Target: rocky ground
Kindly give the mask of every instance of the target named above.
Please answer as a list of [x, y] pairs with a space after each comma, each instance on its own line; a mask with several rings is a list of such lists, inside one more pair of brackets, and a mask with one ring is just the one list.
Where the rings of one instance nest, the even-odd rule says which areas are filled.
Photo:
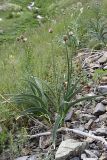
[[[105, 141], [107, 138], [107, 96], [103, 95], [105, 96], [96, 97], [95, 100], [82, 102], [77, 106], [71, 109], [67, 116], [65, 120], [65, 124], [67, 128], [76, 130], [78, 132], [77, 134], [69, 131], [65, 132], [66, 131], [59, 132], [57, 136], [56, 149], [56, 151], [52, 150], [51, 141], [50, 135], [33, 138], [31, 140], [29, 149], [26, 149], [26, 155], [31, 154], [31, 156], [23, 156], [15, 160], [38, 160], [43, 159], [47, 156], [48, 158], [51, 157], [50, 159], [63, 160], [106, 160], [107, 158], [107, 145], [103, 143], [102, 142], [100, 138], [102, 137]], [[98, 95], [105, 94], [107, 93], [107, 51], [105, 50], [101, 51], [97, 51], [91, 52], [90, 50], [80, 51], [76, 58], [80, 61], [82, 69], [87, 75], [89, 79], [89, 84], [86, 85], [88, 86], [84, 86], [84, 90], [83, 93], [88, 96]], [[42, 124], [36, 123], [37, 125], [35, 127], [41, 129], [39, 132], [43, 131], [50, 131], [47, 127]], [[97, 136], [99, 139], [95, 139], [89, 136], [85, 136], [81, 134], [79, 134], [81, 131], [89, 134]], [[93, 78], [95, 74], [97, 68], [98, 69], [104, 72], [103, 73], [102, 75], [99, 71], [98, 74], [97, 80], [96, 82]], [[82, 95], [78, 95], [77, 98], [79, 97]], [[54, 157], [55, 154], [55, 159]]]

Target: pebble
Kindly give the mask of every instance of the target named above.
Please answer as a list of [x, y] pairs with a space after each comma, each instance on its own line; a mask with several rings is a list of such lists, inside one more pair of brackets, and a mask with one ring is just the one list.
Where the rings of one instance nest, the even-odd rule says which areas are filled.
[[91, 119], [95, 120], [96, 118], [94, 115], [90, 114], [80, 114], [80, 118], [85, 121], [89, 121]]
[[99, 96], [101, 97], [96, 97], [95, 100], [97, 102], [102, 102], [100, 101], [104, 100], [104, 96]]
[[102, 77], [102, 78], [100, 82], [101, 85], [107, 85], [107, 76], [106, 76]]
[[92, 120], [94, 119], [90, 119], [88, 122], [88, 123], [85, 124], [85, 129], [89, 130], [90, 128], [91, 130], [91, 127], [94, 121]]
[[87, 157], [94, 158], [98, 159], [98, 158], [93, 152], [89, 150], [85, 150], [85, 152], [87, 156]]
[[107, 160], [107, 153], [102, 153], [101, 158], [100, 156], [99, 160]]
[[106, 108], [102, 103], [98, 103], [95, 108], [93, 113], [96, 117], [97, 116], [104, 114], [106, 112]]
[[[98, 62], [101, 64], [103, 64], [107, 62], [107, 56], [104, 54], [99, 60], [98, 58]], [[107, 54], [107, 53], [106, 52], [106, 54]]]
[[96, 135], [101, 136], [107, 136], [107, 128], [98, 128], [95, 132]]
[[105, 99], [101, 102], [103, 105], [107, 105], [107, 99]]
[[106, 66], [102, 68], [105, 70], [107, 70], [107, 66]]
[[97, 87], [97, 91], [103, 94], [107, 93], [107, 85], [102, 85]]
[[99, 118], [100, 122], [105, 121], [107, 120], [107, 113], [104, 114], [99, 116]]

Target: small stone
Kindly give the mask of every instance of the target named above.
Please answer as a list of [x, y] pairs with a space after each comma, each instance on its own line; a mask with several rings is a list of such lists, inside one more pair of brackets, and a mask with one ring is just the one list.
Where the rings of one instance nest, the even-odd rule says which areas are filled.
[[103, 105], [107, 105], [107, 99], [105, 99], [101, 102]]
[[101, 154], [100, 153], [98, 150], [90, 150], [99, 158]]
[[105, 77], [102, 77], [100, 84], [102, 85], [106, 85], [107, 83], [107, 76], [103, 76]]
[[88, 137], [87, 136], [86, 140], [89, 144], [94, 142], [94, 140], [92, 138]]
[[[107, 56], [105, 54], [97, 61], [101, 64], [103, 64], [107, 62]], [[106, 52], [106, 54], [107, 54], [107, 53]]]
[[98, 117], [94, 122], [97, 123], [100, 121]]
[[88, 122], [88, 123], [85, 124], [85, 129], [89, 130], [90, 128], [91, 130], [91, 127], [94, 121], [92, 120], [94, 119], [90, 119]]
[[97, 118], [93, 115], [89, 114], [80, 114], [80, 118], [82, 118], [82, 120], [87, 121], [89, 121], [91, 119], [95, 120]]
[[79, 142], [73, 139], [68, 139], [66, 140], [61, 142], [61, 143], [57, 151], [55, 156], [55, 160], [64, 160], [68, 158], [69, 157], [74, 158], [72, 157], [78, 156], [86, 149], [87, 145], [87, 143], [85, 142]]
[[75, 113], [77, 116], [77, 117], [82, 113], [80, 112], [82, 111], [79, 110], [75, 111]]
[[71, 111], [69, 112], [68, 112], [64, 120], [66, 122], [71, 122], [72, 116], [73, 118], [74, 113], [75, 112]]
[[107, 66], [106, 66], [102, 68], [105, 70], [107, 70]]
[[107, 93], [107, 85], [102, 85], [104, 86], [99, 86], [97, 87], [97, 91], [103, 94]]
[[90, 144], [90, 148], [93, 149], [99, 150], [99, 148], [94, 142], [93, 140], [93, 143]]
[[99, 160], [107, 160], [107, 153], [102, 153], [101, 158], [100, 156]]
[[98, 158], [93, 152], [89, 150], [85, 150], [85, 152], [88, 157], [98, 159]]
[[90, 64], [90, 68], [92, 68], [94, 70], [100, 68], [100, 64], [92, 64], [94, 63]]
[[102, 103], [98, 103], [95, 108], [95, 109], [93, 113], [96, 117], [97, 116], [104, 114], [106, 112], [106, 108], [105, 107]]
[[83, 125], [78, 126], [80, 127], [75, 127], [75, 129], [83, 132], [85, 129]]
[[107, 128], [98, 128], [95, 132], [96, 135], [101, 136], [107, 136]]
[[107, 113], [104, 114], [99, 116], [100, 123], [101, 122], [103, 121], [103, 122], [107, 120]]
[[100, 101], [104, 100], [104, 96], [99, 96], [101, 97], [96, 97], [95, 100], [97, 102], [102, 102]]
[[86, 156], [87, 155], [83, 153], [82, 155], [81, 153], [81, 159], [84, 160], [85, 160]]

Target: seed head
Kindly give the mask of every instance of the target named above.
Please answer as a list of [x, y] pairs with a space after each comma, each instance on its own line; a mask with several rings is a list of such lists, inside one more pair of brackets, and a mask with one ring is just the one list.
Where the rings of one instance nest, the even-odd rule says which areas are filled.
[[27, 40], [26, 36], [23, 40], [23, 42], [26, 42]]
[[66, 35], [65, 36], [64, 34], [63, 39], [65, 42], [68, 40], [68, 36]]
[[53, 33], [53, 29], [51, 27], [49, 30], [49, 33]]
[[21, 34], [20, 39], [22, 39], [23, 41], [24, 37], [23, 34], [22, 36]]
[[66, 80], [63, 84], [64, 86], [65, 91], [67, 88], [68, 82]]
[[19, 41], [20, 41], [20, 37], [17, 37], [16, 40]]
[[71, 31], [67, 34], [69, 34], [69, 36], [73, 36], [73, 32]]

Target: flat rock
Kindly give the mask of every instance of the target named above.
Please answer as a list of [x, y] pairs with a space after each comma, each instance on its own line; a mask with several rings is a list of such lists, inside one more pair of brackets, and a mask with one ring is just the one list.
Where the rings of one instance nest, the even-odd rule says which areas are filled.
[[97, 89], [98, 92], [103, 94], [107, 93], [107, 85], [100, 85], [102, 86], [98, 86]]
[[61, 142], [61, 143], [57, 151], [55, 156], [55, 160], [64, 160], [69, 157], [73, 158], [74, 157], [79, 155], [86, 149], [87, 145], [87, 143], [85, 142], [79, 142], [73, 139], [68, 139], [66, 140]]
[[93, 113], [96, 117], [97, 116], [104, 114], [106, 112], [106, 108], [102, 103], [98, 103], [95, 108]]

